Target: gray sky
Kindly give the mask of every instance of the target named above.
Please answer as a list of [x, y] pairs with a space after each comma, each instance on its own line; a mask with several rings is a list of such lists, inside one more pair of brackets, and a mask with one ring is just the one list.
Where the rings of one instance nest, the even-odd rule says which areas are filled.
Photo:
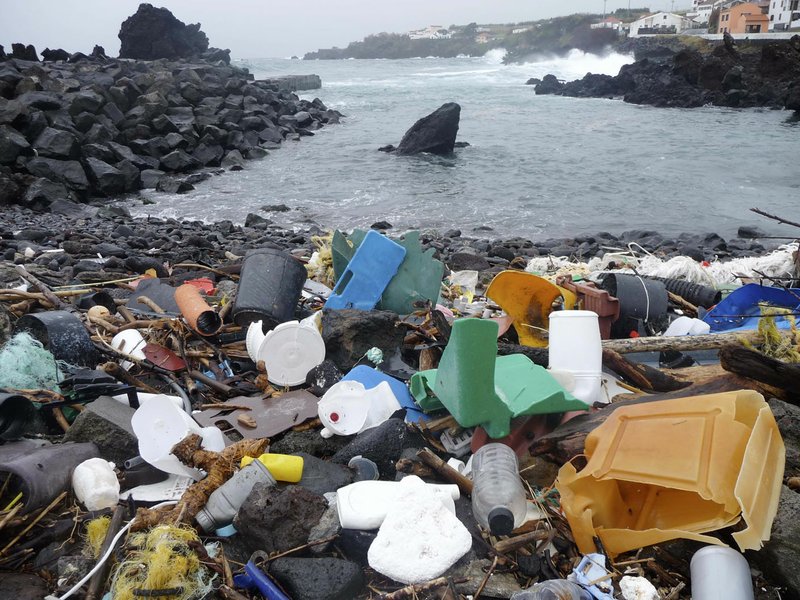
[[[169, 8], [177, 18], [188, 23], [200, 22], [213, 47], [230, 48], [235, 58], [285, 57], [334, 46], [343, 47], [372, 33], [387, 32], [405, 32], [433, 24], [445, 26], [478, 23], [510, 23], [580, 12], [603, 12], [603, 0], [393, 0], [304, 0], [300, 2], [257, 0], [155, 0], [151, 4]], [[121, 22], [137, 10], [139, 0], [0, 0], [0, 42], [8, 51], [12, 42], [33, 43], [39, 52], [46, 47], [89, 53], [95, 43], [103, 45], [109, 55], [116, 56], [119, 50], [118, 34]], [[632, 6], [647, 6], [654, 10], [671, 10], [673, 0], [632, 0]], [[607, 9], [628, 8], [628, 0], [607, 0]], [[675, 9], [688, 7], [691, 0], [674, 0]]]

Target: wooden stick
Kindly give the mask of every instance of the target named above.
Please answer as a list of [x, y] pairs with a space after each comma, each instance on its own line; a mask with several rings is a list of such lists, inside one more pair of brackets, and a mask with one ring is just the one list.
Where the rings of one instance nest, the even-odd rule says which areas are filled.
[[796, 227], [800, 227], [800, 223], [795, 222], [784, 219], [776, 215], [773, 215], [757, 208], [751, 208], [750, 211], [760, 215], [779, 222], [780, 223], [785, 224]]
[[753, 331], [730, 333], [720, 333], [690, 336], [679, 336], [671, 337], [659, 336], [612, 340], [606, 340], [602, 342], [603, 349], [608, 349], [621, 354], [637, 352], [647, 352], [668, 350], [687, 351], [711, 349], [718, 349], [730, 345], [740, 345], [744, 339], [754, 345], [760, 345], [763, 341], [763, 337], [754, 329]]
[[188, 371], [188, 375], [193, 379], [202, 383], [214, 390], [224, 395], [233, 395], [237, 393], [235, 389], [223, 383], [209, 377], [198, 371], [192, 371]]
[[272, 556], [267, 559], [267, 562], [272, 561], [277, 559], [309, 548], [315, 546], [327, 543], [332, 541], [336, 539], [339, 534], [336, 534], [323, 539], [313, 541]]
[[551, 537], [551, 533], [548, 531], [541, 530], [543, 531], [535, 531], [523, 534], [503, 540], [499, 541], [494, 545], [494, 549], [501, 554], [507, 553], [533, 542], [537, 542], [545, 540]]
[[23, 265], [17, 265], [15, 269], [18, 274], [40, 290], [45, 299], [54, 306], [60, 309], [73, 311], [77, 310], [74, 306], [65, 304], [57, 295], [52, 292], [49, 287], [33, 275], [27, 271]]
[[635, 363], [627, 359], [618, 353], [604, 348], [603, 353], [603, 364], [621, 376], [627, 379], [629, 383], [645, 391], [669, 392], [688, 387], [692, 383], [677, 379], [661, 370], [642, 364]]
[[7, 523], [13, 519], [23, 506], [23, 504], [19, 504], [13, 508], [3, 519], [0, 523], [0, 531], [5, 527]]
[[113, 377], [137, 388], [147, 393], [151, 393], [160, 394], [161, 392], [139, 380], [124, 369], [117, 363], [110, 361], [100, 366], [99, 369], [107, 373]]
[[446, 463], [427, 448], [424, 448], [416, 454], [421, 461], [433, 469], [446, 480], [457, 485], [462, 493], [467, 495], [471, 495], [473, 487], [473, 482]]
[[[108, 550], [114, 538], [121, 528], [123, 519], [126, 509], [125, 505], [117, 505], [112, 516], [107, 532], [99, 552], [99, 556], [103, 557]], [[106, 561], [92, 577], [90, 580], [85, 600], [95, 600], [102, 591], [110, 565], [110, 561]]]
[[[394, 592], [382, 595], [381, 600], [402, 600], [410, 598], [415, 598], [419, 593], [432, 591], [437, 588], [448, 585], [449, 582], [447, 577], [442, 577], [420, 584], [413, 584], [399, 589]], [[458, 583], [462, 583], [468, 580], [463, 578], [455, 581]]]
[[11, 548], [26, 534], [47, 514], [67, 496], [67, 492], [64, 491], [46, 507], [41, 511], [35, 519], [0, 551], [0, 556], [4, 555]]
[[221, 585], [218, 590], [218, 594], [225, 600], [249, 600], [248, 597], [241, 594], [233, 589], [227, 585]]
[[201, 410], [211, 409], [232, 410], [245, 410], [247, 411], [252, 410], [252, 407], [242, 405], [230, 404], [222, 402], [217, 403], [211, 403], [201, 404], [198, 408]]
[[474, 600], [478, 600], [495, 569], [497, 565], [499, 560], [497, 556], [495, 556], [491, 566], [476, 592], [474, 596]]
[[66, 432], [70, 429], [70, 425], [63, 413], [60, 407], [56, 407], [52, 409], [52, 411], [54, 417], [59, 426]]
[[162, 308], [151, 299], [146, 296], [141, 296], [137, 298], [137, 303], [143, 304], [149, 308], [153, 311], [159, 314], [162, 314], [166, 311]]
[[698, 308], [694, 305], [689, 302], [679, 295], [668, 291], [668, 299], [680, 307], [688, 316], [693, 317], [697, 317], [698, 313]]

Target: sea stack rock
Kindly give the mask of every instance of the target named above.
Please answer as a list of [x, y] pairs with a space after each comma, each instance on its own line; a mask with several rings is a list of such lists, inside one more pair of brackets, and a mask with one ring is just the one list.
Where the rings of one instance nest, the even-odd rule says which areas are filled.
[[141, 3], [136, 13], [123, 22], [118, 36], [121, 41], [120, 58], [127, 58], [153, 60], [164, 58], [173, 59], [199, 55], [209, 49], [209, 39], [200, 29], [200, 24], [186, 24], [179, 20], [167, 8], [156, 8], [149, 4]]
[[425, 152], [440, 155], [447, 155], [453, 152], [459, 126], [461, 106], [456, 103], [446, 103], [429, 115], [417, 121], [404, 135], [396, 151], [400, 155], [411, 155]]

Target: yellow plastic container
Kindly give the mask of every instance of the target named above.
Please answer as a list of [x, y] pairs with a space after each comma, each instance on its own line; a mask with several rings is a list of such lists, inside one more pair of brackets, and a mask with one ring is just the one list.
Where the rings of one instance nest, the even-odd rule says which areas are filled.
[[[304, 462], [303, 458], [298, 456], [270, 453], [266, 453], [259, 456], [258, 460], [266, 466], [276, 481], [295, 483], [299, 482], [302, 478]], [[243, 468], [257, 459], [246, 456], [241, 459], [240, 467]]]
[[722, 544], [715, 538], [702, 534], [732, 525], [744, 518], [745, 527], [732, 535], [741, 550], [758, 549], [769, 539], [772, 522], [776, 514], [785, 464], [785, 448], [770, 408], [760, 394], [749, 390], [646, 403], [618, 408], [605, 422], [587, 437], [585, 448], [588, 464], [579, 474], [569, 462], [560, 469], [557, 483], [562, 505], [580, 551], [585, 554], [596, 551], [593, 537], [598, 536], [609, 554], [613, 555], [676, 538], [685, 538], [713, 544]]
[[565, 309], [573, 309], [576, 299], [575, 294], [540, 277], [526, 272], [508, 270], [500, 273], [493, 279], [485, 294], [500, 306], [514, 321], [514, 326], [521, 344], [536, 347], [546, 347], [548, 343], [547, 332], [549, 325], [549, 316], [552, 311], [554, 302], [559, 298], [563, 298]]

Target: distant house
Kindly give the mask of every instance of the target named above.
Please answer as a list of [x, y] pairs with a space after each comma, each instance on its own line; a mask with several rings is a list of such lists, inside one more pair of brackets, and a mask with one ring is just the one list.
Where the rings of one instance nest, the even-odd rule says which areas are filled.
[[610, 16], [605, 19], [597, 23], [591, 24], [590, 27], [592, 29], [612, 29], [619, 32], [623, 25], [622, 21], [612, 16]]
[[695, 24], [691, 19], [684, 16], [665, 12], [660, 12], [646, 16], [634, 21], [630, 25], [630, 37], [637, 37], [648, 35], [678, 34], [687, 29], [693, 28]]
[[491, 39], [491, 35], [487, 32], [479, 32], [475, 37], [475, 42], [481, 44], [486, 44], [490, 42], [492, 38]]
[[452, 37], [452, 32], [451, 32], [440, 25], [431, 25], [423, 29], [411, 31], [408, 33], [409, 39], [448, 39]]
[[800, 28], [800, 0], [770, 0], [768, 12], [769, 18], [769, 31], [783, 31]]
[[522, 28], [518, 28], [512, 29], [511, 34], [516, 34], [523, 33], [530, 30], [532, 28], [528, 27], [524, 27]]
[[753, 2], [744, 2], [740, 4], [735, 4], [722, 9], [719, 15], [719, 20], [716, 33], [766, 33], [769, 28], [769, 15], [766, 14], [767, 7]]
[[693, 19], [697, 24], [707, 24], [709, 21], [712, 13], [714, 9], [720, 6], [724, 3], [723, 0], [710, 0], [700, 1], [696, 0], [692, 10], [686, 14], [686, 16]]

